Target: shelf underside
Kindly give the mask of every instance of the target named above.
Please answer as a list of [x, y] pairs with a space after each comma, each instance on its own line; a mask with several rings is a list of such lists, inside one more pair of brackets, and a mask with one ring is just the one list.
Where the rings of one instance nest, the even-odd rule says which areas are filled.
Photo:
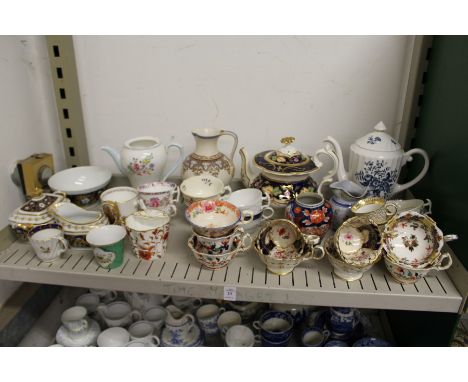
[[284, 276], [278, 276], [268, 272], [265, 267], [253, 250], [249, 251], [233, 260], [226, 269], [215, 271], [204, 269], [194, 258], [186, 245], [191, 229], [181, 216], [177, 216], [171, 223], [168, 251], [162, 259], [151, 261], [140, 260], [134, 256], [131, 250], [127, 247], [123, 266], [112, 270], [100, 268], [94, 260], [90, 250], [68, 251], [59, 259], [52, 263], [42, 263], [35, 255], [29, 244], [16, 241], [0, 253], [0, 279], [63, 285], [175, 295], [181, 295], [220, 299], [224, 297], [224, 286], [236, 287], [237, 300], [301, 304], [323, 306], [345, 306], [363, 308], [458, 312], [463, 299], [446, 273], [439, 272], [412, 285], [402, 285], [394, 281], [381, 262], [364, 275], [361, 280], [350, 282], [343, 281], [333, 274], [331, 266], [327, 260], [304, 262], [291, 273]]

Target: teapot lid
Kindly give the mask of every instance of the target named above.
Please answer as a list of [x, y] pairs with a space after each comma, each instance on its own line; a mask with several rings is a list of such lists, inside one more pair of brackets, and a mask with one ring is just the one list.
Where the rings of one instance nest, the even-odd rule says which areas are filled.
[[310, 173], [318, 168], [312, 160], [310, 156], [302, 153], [291, 145], [295, 139], [294, 137], [285, 137], [280, 140], [284, 146], [276, 150], [272, 150], [264, 151], [255, 155], [254, 160], [255, 165], [265, 171], [276, 174], [300, 175]]
[[395, 139], [385, 132], [387, 128], [381, 120], [374, 128], [374, 131], [356, 140], [356, 144], [361, 148], [373, 151], [383, 151], [388, 152], [397, 151], [401, 149], [400, 145]]

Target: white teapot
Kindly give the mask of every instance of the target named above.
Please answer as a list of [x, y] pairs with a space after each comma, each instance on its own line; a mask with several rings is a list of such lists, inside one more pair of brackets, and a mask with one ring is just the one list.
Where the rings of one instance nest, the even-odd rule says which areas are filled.
[[[113, 148], [106, 145], [100, 148], [107, 152], [112, 158], [123, 175], [128, 176], [130, 182], [133, 187], [146, 183], [157, 181], [165, 181], [177, 168], [181, 163], [184, 157], [184, 151], [182, 145], [175, 143], [170, 143], [167, 147], [162, 144], [158, 138], [146, 136], [131, 139], [125, 142], [120, 154]], [[164, 176], [162, 175], [167, 159], [167, 152], [170, 147], [176, 147], [179, 151], [179, 157], [176, 163]]]
[[[387, 198], [412, 186], [421, 180], [427, 172], [429, 167], [429, 159], [427, 154], [424, 150], [417, 148], [404, 152], [397, 141], [385, 132], [386, 128], [382, 121], [374, 127], [374, 131], [356, 140], [350, 147], [349, 171], [345, 171], [342, 151], [338, 142], [333, 138], [329, 136], [323, 142], [332, 145], [339, 161], [337, 174], [340, 181], [347, 179], [355, 182], [367, 188], [370, 195]], [[412, 180], [406, 183], [402, 184], [397, 183], [401, 168], [406, 162], [411, 161], [413, 154], [420, 154], [424, 159], [424, 166], [420, 173]]]

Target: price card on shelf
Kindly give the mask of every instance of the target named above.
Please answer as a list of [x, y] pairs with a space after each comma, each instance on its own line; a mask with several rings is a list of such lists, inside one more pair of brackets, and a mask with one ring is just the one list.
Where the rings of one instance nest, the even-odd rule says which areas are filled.
[[236, 287], [229, 287], [225, 286], [224, 289], [224, 300], [231, 301], [236, 301]]

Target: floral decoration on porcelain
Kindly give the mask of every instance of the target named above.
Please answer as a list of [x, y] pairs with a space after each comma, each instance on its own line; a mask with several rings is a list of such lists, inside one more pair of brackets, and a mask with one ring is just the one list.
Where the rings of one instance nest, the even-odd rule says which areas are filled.
[[155, 169], [155, 165], [153, 161], [153, 154], [150, 154], [145, 157], [141, 159], [140, 159], [133, 157], [131, 161], [127, 166], [128, 170], [136, 175], [151, 175]]

